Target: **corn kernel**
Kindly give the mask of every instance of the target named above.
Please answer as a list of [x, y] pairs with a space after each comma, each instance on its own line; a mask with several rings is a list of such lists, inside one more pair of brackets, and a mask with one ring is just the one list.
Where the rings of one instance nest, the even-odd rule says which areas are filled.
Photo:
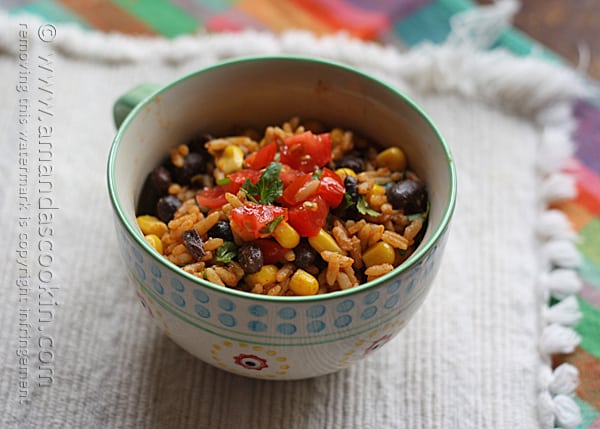
[[346, 256], [346, 252], [341, 249], [335, 240], [331, 235], [321, 228], [318, 234], [312, 237], [307, 238], [309, 243], [316, 251], [320, 253], [325, 250], [339, 253]]
[[400, 148], [396, 147], [390, 147], [380, 152], [376, 157], [376, 164], [380, 167], [386, 167], [393, 171], [404, 171], [407, 165], [407, 161], [405, 153]]
[[313, 276], [307, 272], [301, 269], [297, 269], [296, 271], [290, 279], [289, 288], [297, 295], [305, 296], [318, 294], [317, 293], [319, 289], [319, 284], [317, 279]]
[[287, 222], [284, 221], [279, 224], [274, 231], [273, 234], [274, 237], [281, 246], [287, 249], [293, 249], [299, 244], [300, 240], [300, 236], [296, 230]]
[[365, 251], [362, 256], [363, 261], [366, 267], [370, 267], [375, 265], [386, 264], [393, 264], [395, 259], [395, 252], [393, 247], [386, 243], [382, 241], [380, 241]]
[[342, 129], [338, 128], [334, 128], [331, 132], [331, 138], [332, 142], [341, 142], [342, 140], [344, 135], [344, 131]]
[[276, 276], [279, 269], [276, 265], [263, 265], [259, 271], [255, 273], [246, 275], [245, 279], [248, 284], [252, 286], [260, 285], [263, 286], [268, 286], [272, 285], [276, 283]]
[[238, 171], [242, 168], [244, 159], [244, 155], [242, 149], [236, 145], [231, 144], [226, 146], [224, 150], [222, 155], [217, 159], [216, 164], [218, 168], [226, 174], [229, 174]]
[[167, 225], [156, 217], [149, 215], [141, 215], [136, 218], [139, 227], [144, 235], [153, 234], [160, 237], [166, 233], [168, 229]]
[[348, 168], [340, 168], [336, 170], [335, 169], [335, 173], [343, 179], [344, 179], [348, 176], [357, 177], [357, 175], [352, 169]]
[[163, 247], [161, 239], [156, 235], [154, 234], [149, 234], [144, 236], [146, 240], [158, 253], [163, 254]]

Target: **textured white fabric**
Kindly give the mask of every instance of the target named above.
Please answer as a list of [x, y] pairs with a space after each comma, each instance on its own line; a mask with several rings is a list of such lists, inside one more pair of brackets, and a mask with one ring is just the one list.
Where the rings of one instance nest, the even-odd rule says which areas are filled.
[[[101, 53], [112, 51], [94, 37], [74, 49], [75, 41], [44, 43], [32, 41], [28, 46], [30, 117], [26, 127], [19, 126], [19, 72], [17, 28], [13, 27], [0, 36], [5, 54], [0, 55], [0, 126], [4, 131], [0, 161], [2, 184], [0, 197], [2, 284], [0, 307], [0, 428], [105, 428], [109, 427], [178, 428], [531, 428], [559, 424], [571, 427], [578, 417], [563, 386], [574, 387], [573, 381], [549, 374], [547, 351], [566, 347], [560, 338], [552, 338], [540, 347], [545, 325], [545, 290], [538, 278], [549, 268], [535, 231], [543, 206], [539, 192], [542, 179], [536, 160], [550, 150], [565, 153], [565, 132], [546, 138], [542, 113], [569, 100], [577, 87], [575, 79], [556, 67], [504, 55], [462, 52], [457, 48], [427, 48], [403, 54], [339, 37], [317, 43], [308, 35], [292, 34], [280, 39], [267, 35], [208, 36], [185, 40], [186, 53], [172, 63], [150, 53], [167, 51], [163, 44], [127, 42], [139, 56], [128, 56], [116, 46], [112, 61], [94, 61], [92, 45]], [[241, 378], [216, 369], [193, 358], [156, 329], [139, 304], [118, 253], [105, 181], [105, 161], [115, 132], [111, 116], [112, 102], [140, 81], [165, 82], [234, 53], [300, 53], [325, 56], [352, 64], [384, 78], [413, 96], [438, 125], [453, 150], [459, 174], [459, 199], [444, 260], [432, 291], [421, 310], [398, 337], [368, 359], [347, 370], [322, 378], [293, 382], [268, 382]], [[50, 269], [55, 297], [38, 288], [38, 180], [37, 159], [40, 139], [52, 141], [54, 218]], [[19, 131], [27, 132], [31, 209], [19, 212]], [[19, 304], [19, 233], [28, 232], [29, 302]], [[38, 67], [52, 54], [52, 95], [36, 89], [47, 72]], [[29, 351], [28, 373], [19, 372], [19, 335], [29, 334], [26, 344]], [[50, 360], [54, 380], [50, 386], [39, 387], [40, 360]], [[51, 322], [39, 323], [40, 300], [54, 302]], [[551, 125], [561, 131], [570, 125], [567, 114], [553, 115]], [[39, 124], [53, 126], [51, 138], [40, 138]], [[32, 216], [27, 226], [18, 226], [19, 214]], [[560, 252], [553, 247], [552, 262], [560, 264]], [[48, 335], [54, 342], [39, 342], [40, 335]], [[23, 405], [18, 399], [25, 389], [27, 394]], [[37, 101], [51, 95], [47, 106]], [[31, 309], [25, 322], [23, 308]], [[50, 118], [37, 109], [51, 111]]]

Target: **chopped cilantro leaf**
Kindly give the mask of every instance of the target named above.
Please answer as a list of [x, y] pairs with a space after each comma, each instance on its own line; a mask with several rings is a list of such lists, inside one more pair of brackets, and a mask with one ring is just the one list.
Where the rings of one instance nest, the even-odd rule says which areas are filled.
[[215, 258], [217, 262], [225, 263], [226, 264], [234, 260], [237, 256], [237, 247], [235, 243], [230, 241], [224, 241], [223, 245], [216, 250], [215, 254]]
[[228, 177], [227, 177], [220, 179], [216, 180], [216, 184], [219, 185], [226, 185], [230, 183], [231, 181], [232, 180]]
[[350, 194], [346, 192], [344, 195], [344, 198], [341, 204], [342, 209], [346, 209], [350, 207], [354, 204], [354, 202], [351, 195]]
[[408, 220], [412, 222], [413, 221], [417, 219], [421, 219], [423, 220], [427, 219], [429, 212], [430, 208], [430, 204], [428, 200], [427, 205], [425, 212], [421, 213], [417, 213], [413, 214], [407, 216]]
[[279, 176], [282, 166], [282, 164], [278, 162], [271, 162], [264, 171], [256, 184], [253, 184], [248, 178], [241, 188], [246, 192], [248, 199], [254, 202], [264, 204], [272, 204], [283, 192], [283, 183]]
[[377, 217], [381, 214], [370, 207], [364, 196], [360, 195], [357, 202], [357, 209], [360, 214], [365, 215]]
[[285, 218], [281, 215], [279, 216], [278, 216], [266, 225], [260, 232], [263, 233], [268, 234], [272, 233], [283, 220]]

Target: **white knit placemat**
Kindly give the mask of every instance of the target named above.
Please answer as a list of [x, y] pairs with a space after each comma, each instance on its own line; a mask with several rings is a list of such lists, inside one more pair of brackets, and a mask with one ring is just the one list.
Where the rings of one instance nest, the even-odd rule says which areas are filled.
[[[579, 316], [574, 296], [580, 283], [573, 270], [579, 261], [569, 226], [562, 213], [547, 209], [549, 202], [574, 195], [573, 182], [559, 171], [571, 150], [569, 101], [579, 92], [580, 82], [569, 71], [530, 59], [518, 59], [504, 53], [482, 53], [455, 47], [425, 47], [401, 54], [392, 48], [352, 40], [343, 35], [317, 39], [307, 33], [204, 35], [184, 37], [171, 42], [83, 32], [62, 26], [54, 33], [40, 21], [11, 19], [0, 15], [1, 127], [4, 131], [0, 161], [2, 184], [0, 196], [2, 283], [0, 306], [0, 427], [5, 428], [344, 428], [526, 428], [575, 427], [581, 419], [572, 396], [578, 372], [568, 364], [551, 371], [550, 354], [571, 351], [580, 340], [571, 328]], [[105, 181], [105, 161], [115, 132], [111, 116], [112, 103], [119, 95], [141, 81], [166, 82], [215, 61], [241, 55], [278, 53], [309, 55], [341, 61], [381, 77], [415, 98], [438, 124], [454, 152], [459, 176], [459, 197], [445, 258], [430, 296], [406, 329], [382, 350], [348, 370], [320, 378], [295, 382], [268, 382], [242, 378], [217, 370], [185, 353], [154, 327], [136, 298], [117, 249]], [[553, 295], [560, 303], [548, 308], [548, 296]]]

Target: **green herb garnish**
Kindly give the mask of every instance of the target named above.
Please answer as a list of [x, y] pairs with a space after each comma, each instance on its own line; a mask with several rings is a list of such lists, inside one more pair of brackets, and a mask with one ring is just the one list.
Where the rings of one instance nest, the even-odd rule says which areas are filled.
[[223, 245], [215, 251], [215, 260], [222, 263], [226, 264], [234, 260], [237, 256], [237, 250], [238, 250], [237, 246], [234, 242], [228, 241], [224, 241]]
[[359, 213], [363, 215], [373, 216], [375, 217], [380, 216], [381, 213], [378, 212], [370, 207], [364, 196], [360, 195], [358, 199], [357, 204], [356, 206]]
[[430, 208], [430, 203], [428, 200], [427, 205], [425, 212], [421, 213], [417, 213], [413, 214], [407, 216], [407, 219], [412, 222], [413, 221], [419, 219], [425, 220], [428, 216]]
[[220, 179], [216, 180], [216, 184], [219, 185], [226, 185], [230, 183], [231, 181], [232, 180], [228, 177], [227, 177]]
[[248, 199], [256, 203], [267, 204], [273, 203], [283, 192], [283, 183], [280, 177], [280, 173], [282, 166], [282, 164], [278, 162], [271, 162], [263, 172], [258, 182], [254, 184], [247, 178], [241, 189], [246, 192]]
[[340, 205], [342, 209], [347, 209], [351, 207], [354, 203], [354, 202], [351, 195], [350, 194], [346, 192], [345, 194], [344, 192], [344, 198], [341, 204]]
[[283, 220], [285, 216], [279, 215], [281, 216], [278, 216], [270, 222], [262, 229], [261, 228], [260, 232], [266, 234], [270, 234], [274, 232], [274, 231], [277, 227]]

